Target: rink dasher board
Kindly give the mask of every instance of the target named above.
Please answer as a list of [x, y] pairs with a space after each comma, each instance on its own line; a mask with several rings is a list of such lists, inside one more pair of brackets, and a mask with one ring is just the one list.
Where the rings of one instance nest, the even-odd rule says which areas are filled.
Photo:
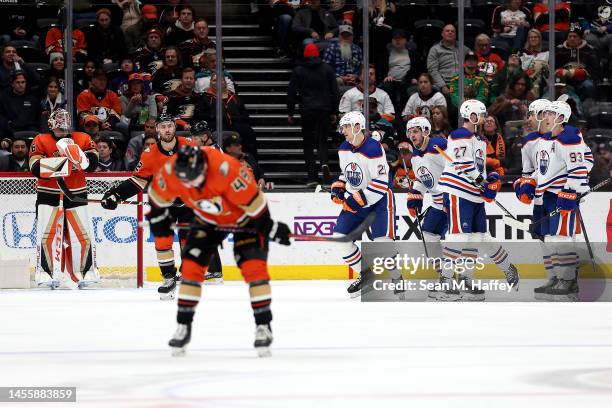
[[[136, 268], [136, 210], [134, 206], [121, 205], [114, 211], [103, 210], [98, 204], [91, 204], [88, 209], [90, 230], [96, 247], [97, 262], [103, 275], [112, 274], [133, 274]], [[341, 261], [341, 255], [335, 244], [320, 242], [294, 242], [289, 248], [272, 243], [268, 257], [272, 279], [349, 279], [348, 269]], [[266, 195], [273, 218], [285, 222], [297, 233], [331, 235], [340, 207], [332, 203], [328, 193], [267, 193]], [[0, 211], [0, 245], [1, 259], [29, 259], [32, 267], [36, 261], [35, 194], [21, 195], [3, 195]], [[611, 194], [607, 192], [590, 194], [581, 206], [583, 216], [590, 240], [594, 242], [607, 242], [606, 224], [612, 201]], [[538, 242], [526, 234], [504, 225], [501, 218], [502, 212], [493, 204], [486, 204], [491, 235], [498, 241]], [[396, 193], [396, 235], [400, 241], [419, 242], [414, 232], [414, 221], [408, 216], [405, 193]], [[145, 227], [144, 260], [147, 280], [154, 281], [160, 280], [155, 251], [149, 230]], [[531, 207], [519, 202], [513, 193], [499, 193], [498, 200], [521, 220], [531, 215]], [[231, 234], [224, 243], [221, 255], [228, 281], [241, 278], [234, 262]], [[538, 252], [521, 254], [519, 264], [531, 265], [529, 269], [534, 268], [533, 277], [544, 276]], [[599, 255], [605, 264], [612, 264], [612, 255], [607, 252]], [[178, 262], [179, 247], [176, 237], [174, 247]], [[430, 203], [430, 195], [425, 195], [425, 208]]]

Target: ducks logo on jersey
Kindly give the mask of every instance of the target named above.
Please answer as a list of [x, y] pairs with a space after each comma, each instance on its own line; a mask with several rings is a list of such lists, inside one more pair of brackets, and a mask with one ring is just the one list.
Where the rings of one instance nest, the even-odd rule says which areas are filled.
[[417, 172], [417, 176], [419, 179], [427, 189], [433, 189], [434, 185], [434, 180], [433, 176], [430, 172], [425, 166], [422, 166], [418, 168]]
[[548, 169], [549, 165], [549, 156], [548, 152], [544, 151], [540, 151], [539, 155], [539, 168], [541, 175], [545, 175]]
[[346, 167], [344, 171], [344, 175], [351, 185], [357, 187], [362, 183], [363, 179], [363, 172], [357, 163], [351, 161]]

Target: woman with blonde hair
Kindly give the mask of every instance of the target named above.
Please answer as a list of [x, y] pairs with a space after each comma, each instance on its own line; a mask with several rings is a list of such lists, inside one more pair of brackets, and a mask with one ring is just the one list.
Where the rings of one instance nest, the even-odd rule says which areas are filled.
[[549, 67], [548, 63], [549, 53], [548, 49], [543, 51], [542, 36], [541, 32], [535, 29], [530, 29], [527, 34], [527, 40], [523, 49], [519, 55], [522, 68], [532, 82], [532, 91], [536, 97], [541, 97], [544, 92], [547, 78], [549, 74]]

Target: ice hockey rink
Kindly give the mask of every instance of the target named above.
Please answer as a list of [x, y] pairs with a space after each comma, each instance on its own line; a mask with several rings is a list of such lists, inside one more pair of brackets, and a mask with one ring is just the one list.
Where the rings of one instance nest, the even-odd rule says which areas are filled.
[[4, 386], [77, 386], [77, 403], [47, 404], [51, 406], [132, 407], [370, 407], [374, 406], [415, 407], [611, 407], [612, 399], [612, 303], [364, 303], [346, 298], [345, 281], [274, 281], [273, 286], [274, 337], [272, 358], [258, 359], [252, 347], [254, 325], [245, 284], [234, 282], [204, 288], [202, 301], [196, 315], [191, 346], [185, 357], [172, 357], [166, 344], [175, 329], [176, 302], [160, 302], [153, 287], [144, 289], [33, 290], [0, 290], [0, 383]]

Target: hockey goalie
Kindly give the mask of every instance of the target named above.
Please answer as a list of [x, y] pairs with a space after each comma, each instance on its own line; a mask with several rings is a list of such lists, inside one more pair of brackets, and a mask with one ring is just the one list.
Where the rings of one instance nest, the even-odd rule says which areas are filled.
[[[36, 281], [39, 286], [46, 285], [54, 287], [80, 288], [99, 281], [99, 276], [94, 264], [92, 242], [90, 235], [86, 201], [78, 201], [74, 198], [87, 199], [87, 190], [85, 172], [96, 168], [98, 161], [96, 146], [88, 134], [80, 132], [71, 132], [71, 121], [69, 113], [62, 108], [51, 113], [48, 122], [50, 132], [37, 135], [31, 145], [29, 163], [32, 172], [37, 179], [37, 198], [36, 203], [38, 256], [36, 272]], [[72, 202], [64, 193], [72, 197]]]

